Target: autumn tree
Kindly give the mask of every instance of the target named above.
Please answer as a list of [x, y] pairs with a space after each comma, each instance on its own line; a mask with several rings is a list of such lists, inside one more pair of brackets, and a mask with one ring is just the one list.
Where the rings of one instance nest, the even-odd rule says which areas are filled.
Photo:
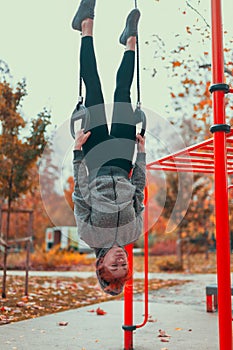
[[66, 200], [68, 204], [73, 211], [74, 209], [74, 204], [72, 199], [72, 195], [74, 191], [74, 181], [73, 176], [69, 176], [71, 177], [68, 177], [67, 182], [67, 188], [64, 189], [64, 193]]
[[[158, 67], [162, 65], [167, 77], [167, 89], [170, 99], [165, 108], [165, 114], [167, 118], [180, 132], [186, 144], [189, 145], [202, 141], [212, 136], [209, 129], [213, 123], [212, 100], [209, 90], [211, 84], [212, 74], [211, 76], [210, 29], [209, 19], [205, 16], [207, 14], [200, 11], [200, 1], [193, 1], [191, 6], [191, 1], [186, 1], [180, 6], [179, 11], [181, 16], [193, 15], [193, 21], [188, 23], [183, 29], [182, 33], [175, 32], [174, 39], [176, 43], [172, 49], [169, 49], [162, 37], [157, 34], [152, 36], [146, 43], [147, 48], [153, 48], [154, 66], [151, 74], [152, 78], [156, 77]], [[184, 213], [183, 218], [180, 222], [177, 231], [178, 236], [185, 233], [189, 237], [197, 236], [203, 233], [205, 229], [211, 232], [213, 228], [214, 218], [213, 191], [212, 187], [213, 183], [212, 175], [193, 174], [193, 193], [187, 213]], [[167, 196], [162, 215], [168, 221], [172, 212], [173, 218], [176, 222], [176, 213], [173, 211], [178, 191], [178, 185], [177, 174], [173, 173], [168, 173], [166, 177], [167, 185]], [[233, 75], [232, 44], [233, 40], [225, 30], [224, 34], [225, 40], [224, 55], [226, 82], [230, 85]], [[228, 124], [232, 124], [232, 107], [228, 96], [226, 96], [226, 118]], [[180, 216], [179, 207], [177, 207], [177, 215]], [[202, 11], [204, 6], [202, 1]], [[157, 195], [159, 201], [159, 192]]]
[[[185, 1], [179, 9], [179, 14], [185, 18], [189, 15], [187, 23], [182, 32], [174, 32], [174, 46], [172, 49], [168, 48], [162, 37], [154, 35], [151, 40], [147, 41], [146, 45], [153, 47], [154, 53], [154, 71], [157, 71], [157, 66], [162, 62], [163, 68], [167, 74], [167, 87], [170, 100], [166, 107], [166, 115], [170, 122], [180, 128], [184, 139], [189, 145], [207, 138], [212, 137], [209, 129], [213, 122], [212, 101], [211, 94], [209, 90], [212, 78], [211, 67], [211, 35], [210, 20], [205, 13], [211, 9], [205, 9], [205, 5], [199, 1]], [[232, 47], [233, 39], [225, 29], [224, 34], [225, 43], [224, 52], [224, 69], [228, 84], [232, 81], [233, 71]], [[228, 123], [232, 124], [232, 106], [229, 102], [229, 98], [226, 94], [226, 118]], [[156, 77], [153, 71], [151, 76]], [[192, 14], [192, 22], [189, 21]]]
[[[4, 62], [0, 62], [1, 77], [0, 84], [0, 198], [7, 204], [7, 216], [5, 240], [8, 240], [10, 224], [10, 218], [12, 203], [18, 198], [29, 191], [33, 184], [34, 180], [34, 167], [38, 159], [42, 154], [47, 142], [46, 131], [47, 127], [50, 123], [50, 115], [46, 109], [31, 120], [30, 130], [26, 130], [27, 123], [24, 119], [20, 110], [23, 100], [27, 93], [25, 80], [18, 82], [14, 89], [7, 80], [7, 76], [9, 76], [9, 70], [7, 66]], [[5, 294], [6, 269], [7, 253], [5, 249], [4, 260], [3, 297]], [[23, 137], [23, 132], [27, 135]]]

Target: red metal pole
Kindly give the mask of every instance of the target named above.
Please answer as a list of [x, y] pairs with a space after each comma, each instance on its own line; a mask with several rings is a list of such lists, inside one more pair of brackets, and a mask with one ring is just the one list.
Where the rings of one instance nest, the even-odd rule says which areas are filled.
[[126, 284], [124, 292], [124, 324], [122, 327], [124, 331], [124, 350], [133, 350], [133, 331], [144, 326], [147, 322], [149, 317], [148, 306], [148, 260], [149, 252], [148, 248], [149, 218], [148, 190], [148, 188], [146, 185], [144, 193], [145, 196], [144, 201], [145, 206], [144, 221], [144, 259], [145, 267], [144, 265], [145, 270], [144, 274], [145, 278], [144, 285], [145, 291], [144, 295], [145, 295], [144, 319], [142, 323], [138, 325], [133, 325], [133, 244], [128, 245], [125, 247], [128, 254], [128, 258], [129, 268], [132, 274], [131, 278]]
[[[214, 131], [215, 181], [216, 234], [217, 254], [217, 267], [218, 289], [218, 308], [219, 326], [219, 340], [220, 350], [232, 350], [232, 321], [231, 298], [230, 262], [230, 243], [229, 226], [228, 203], [227, 173], [226, 162], [226, 133], [222, 130]], [[224, 67], [223, 46], [222, 21], [221, 0], [211, 0], [212, 36], [212, 74], [213, 84], [224, 84]], [[225, 125], [225, 92], [220, 89], [213, 92], [213, 107], [214, 121], [215, 125]]]
[[146, 186], [144, 192], [145, 196], [144, 201], [145, 206], [144, 219], [144, 319], [142, 323], [137, 325], [136, 324], [136, 329], [144, 327], [148, 321], [149, 317], [149, 278], [148, 273], [149, 275], [149, 268], [148, 270], [149, 264], [149, 246], [148, 242], [149, 228], [149, 211], [148, 186]]
[[133, 244], [130, 244], [125, 247], [128, 254], [128, 258], [129, 268], [132, 274], [131, 280], [127, 281], [124, 292], [124, 326], [122, 327], [124, 330], [124, 350], [133, 350], [133, 330], [135, 330], [135, 328], [133, 325]]

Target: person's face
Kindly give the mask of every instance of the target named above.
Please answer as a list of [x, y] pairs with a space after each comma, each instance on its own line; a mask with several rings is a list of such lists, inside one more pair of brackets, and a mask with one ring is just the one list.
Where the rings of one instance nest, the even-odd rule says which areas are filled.
[[127, 255], [125, 251], [122, 248], [118, 247], [112, 247], [107, 253], [104, 258], [102, 263], [105, 268], [106, 272], [106, 276], [104, 277], [108, 282], [108, 278], [111, 279], [112, 277], [117, 278], [121, 278], [126, 276], [128, 272], [128, 264]]

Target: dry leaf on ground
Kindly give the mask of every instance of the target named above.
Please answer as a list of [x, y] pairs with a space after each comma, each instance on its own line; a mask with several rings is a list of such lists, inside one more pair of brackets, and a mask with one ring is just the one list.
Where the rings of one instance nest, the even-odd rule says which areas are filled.
[[171, 336], [167, 334], [165, 330], [159, 329], [159, 333], [158, 337], [171, 337]]
[[69, 323], [65, 321], [61, 321], [60, 323], [59, 321], [59, 326], [67, 326], [68, 324]]
[[104, 315], [108, 312], [106, 312], [102, 309], [100, 307], [96, 309], [96, 314], [99, 315]]

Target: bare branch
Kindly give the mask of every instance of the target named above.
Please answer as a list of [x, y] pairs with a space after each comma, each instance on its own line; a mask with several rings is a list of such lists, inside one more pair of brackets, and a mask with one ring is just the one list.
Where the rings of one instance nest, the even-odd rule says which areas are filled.
[[[228, 69], [230, 68], [224, 67], [224, 72], [231, 76], [233, 76], [233, 74], [232, 70]], [[202, 64], [204, 65], [199, 65], [199, 69], [200, 68], [206, 69], [211, 68], [211, 64]]]
[[210, 27], [210, 25], [209, 24], [201, 13], [196, 9], [187, 1], [186, 2], [187, 6], [189, 7], [201, 17], [207, 26], [209, 29]]

